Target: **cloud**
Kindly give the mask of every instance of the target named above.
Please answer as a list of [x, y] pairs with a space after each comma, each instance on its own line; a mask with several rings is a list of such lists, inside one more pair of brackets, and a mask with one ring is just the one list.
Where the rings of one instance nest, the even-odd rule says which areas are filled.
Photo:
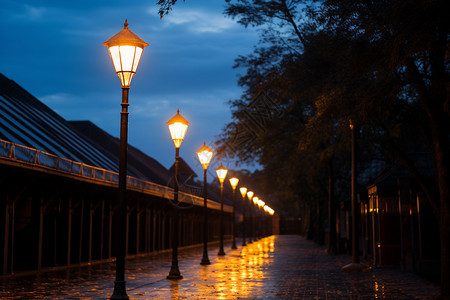
[[25, 8], [24, 14], [25, 16], [29, 16], [32, 19], [37, 19], [42, 17], [46, 11], [46, 8], [42, 7], [34, 7], [29, 5], [25, 5], [24, 10]]
[[54, 94], [45, 95], [38, 98], [40, 99], [40, 100], [50, 106], [52, 106], [52, 105], [64, 102], [65, 103], [70, 103], [73, 99], [74, 97], [71, 95], [67, 93], [56, 93]]
[[[175, 9], [168, 15], [163, 18], [163, 22], [168, 26], [185, 26], [186, 29], [194, 33], [217, 33], [222, 32], [234, 27], [239, 27], [233, 20], [226, 18], [221, 14], [213, 12], [209, 12], [204, 10], [197, 10]], [[153, 9], [148, 12], [153, 13]]]
[[43, 20], [47, 16], [49, 12], [49, 8], [42, 6], [32, 6], [32, 5], [7, 2], [6, 5], [0, 13], [0, 15], [10, 21], [39, 21]]

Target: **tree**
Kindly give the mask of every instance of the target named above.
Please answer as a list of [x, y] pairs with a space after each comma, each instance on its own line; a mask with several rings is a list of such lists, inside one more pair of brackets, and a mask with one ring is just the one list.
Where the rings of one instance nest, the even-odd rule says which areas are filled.
[[[245, 160], [258, 159], [268, 171], [284, 160], [291, 164], [279, 169], [296, 181], [291, 187], [293, 192], [300, 180], [307, 179], [298, 169], [309, 165], [316, 166], [306, 170], [318, 172], [329, 158], [344, 165], [346, 160], [341, 160], [340, 149], [344, 149], [346, 144], [345, 130], [350, 119], [360, 125], [377, 150], [390, 148], [402, 158], [407, 146], [420, 147], [421, 140], [425, 142], [433, 160], [438, 196], [434, 195], [426, 185], [422, 185], [440, 223], [442, 297], [450, 299], [450, 285], [444, 284], [450, 280], [450, 146], [449, 54], [450, 2], [441, 0], [419, 1], [390, 0], [372, 1], [337, 0], [311, 1], [310, 10], [306, 11], [303, 1], [285, 1], [239, 0], [234, 2], [228, 1], [227, 14], [238, 19], [243, 26], [260, 26], [262, 39], [252, 55], [237, 58], [237, 66], [246, 68], [247, 73], [240, 78], [239, 84], [247, 88], [240, 100], [231, 101], [234, 128], [242, 129], [253, 120], [245, 112], [251, 101], [264, 92], [288, 118], [280, 123], [272, 122], [270, 128], [252, 135], [256, 142], [232, 153]], [[422, 138], [409, 134], [410, 128], [418, 128], [422, 134]], [[221, 141], [227, 141], [232, 132], [225, 130]], [[283, 147], [296, 141], [297, 151]], [[304, 184], [301, 197], [311, 186]], [[314, 184], [320, 188], [320, 174]], [[270, 162], [271, 157], [279, 161]], [[276, 142], [282, 143], [277, 149]]]
[[[440, 220], [442, 297], [446, 299], [450, 298], [450, 285], [444, 284], [450, 280], [450, 161], [449, 136], [450, 132], [449, 67], [449, 20], [450, 4], [446, 1], [334, 1], [325, 1], [320, 16], [323, 26], [334, 32], [341, 32], [351, 38], [352, 43], [358, 50], [350, 60], [351, 65], [358, 66], [370, 52], [377, 54], [371, 64], [365, 66], [361, 71], [368, 76], [375, 77], [371, 86], [376, 88], [379, 79], [390, 78], [383, 82], [396, 82], [396, 101], [404, 105], [406, 116], [417, 118], [416, 125], [420, 128], [433, 159], [437, 186], [439, 187], [439, 198], [429, 198]], [[369, 100], [379, 102], [378, 98]]]

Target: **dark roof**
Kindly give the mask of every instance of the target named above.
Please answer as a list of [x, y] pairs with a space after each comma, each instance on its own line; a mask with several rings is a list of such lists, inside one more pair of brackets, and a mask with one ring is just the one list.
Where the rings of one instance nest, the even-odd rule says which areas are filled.
[[[186, 162], [182, 157], [179, 157], [179, 167], [178, 171], [179, 175], [184, 177], [189, 178], [187, 177], [194, 178], [198, 176]], [[174, 163], [169, 170], [169, 171], [173, 173], [174, 171]]]
[[[203, 198], [203, 185], [198, 183], [194, 180], [197, 176], [197, 175], [181, 156], [179, 158], [179, 163], [178, 176], [179, 188], [183, 191], [196, 195]], [[173, 177], [174, 172], [174, 168], [175, 164], [173, 164], [169, 170]]]
[[[117, 172], [119, 157], [119, 139], [112, 136], [89, 121], [74, 121], [68, 122], [13, 81], [0, 74], [0, 139], [29, 147], [65, 158], [97, 167]], [[127, 174], [131, 176], [163, 185], [168, 185], [172, 176], [170, 172], [159, 163], [136, 148], [128, 145], [128, 163]]]
[[374, 159], [360, 170], [358, 176], [358, 184], [365, 186], [369, 182], [370, 182], [376, 178], [389, 167], [388, 163], [384, 160], [380, 159]]
[[0, 74], [0, 138], [15, 143], [46, 152], [65, 158], [90, 165], [114, 171], [117, 171], [117, 163], [97, 148], [96, 145], [81, 135], [65, 120], [13, 81]]
[[[367, 182], [366, 186], [368, 187], [376, 185], [397, 185], [397, 178], [412, 178], [411, 174], [408, 171], [400, 162], [396, 162], [394, 165], [384, 171], [379, 173], [377, 177], [371, 181]], [[433, 163], [430, 153], [415, 152], [413, 153], [408, 153], [407, 156], [408, 160], [410, 160], [421, 176], [426, 178], [430, 178], [434, 176], [434, 172]]]
[[[169, 185], [170, 180], [172, 175], [168, 170], [157, 161], [133, 146], [129, 145], [128, 147], [127, 168], [129, 174], [141, 179], [146, 180], [163, 185]], [[81, 133], [90, 139], [96, 142], [103, 153], [114, 161], [118, 163], [120, 142], [118, 138], [112, 136], [91, 122], [89, 121], [69, 121], [70, 124]]]

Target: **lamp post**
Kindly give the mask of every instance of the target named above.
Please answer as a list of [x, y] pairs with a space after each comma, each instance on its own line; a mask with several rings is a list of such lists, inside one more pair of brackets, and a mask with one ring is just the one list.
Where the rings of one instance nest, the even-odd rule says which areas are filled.
[[[252, 242], [252, 234], [253, 228], [252, 223], [253, 225], [252, 215], [253, 215], [251, 210], [249, 211], [250, 227], [249, 242]], [[250, 201], [250, 203], [251, 203], [254, 193], [253, 191], [248, 191], [247, 194], [247, 196]], [[250, 206], [249, 206], [250, 208], [252, 207]]]
[[128, 23], [125, 19], [124, 27], [121, 31], [102, 44], [108, 48], [116, 73], [120, 79], [122, 87], [122, 104], [120, 131], [119, 175], [118, 189], [119, 187], [117, 214], [119, 231], [117, 232], [116, 255], [116, 276], [114, 284], [114, 292], [110, 299], [129, 299], [126, 292], [125, 270], [126, 240], [126, 184], [127, 162], [128, 107], [129, 106], [128, 99], [130, 85], [133, 77], [136, 72], [143, 50], [148, 44], [128, 29]]
[[263, 209], [265, 213], [266, 214], [263, 214], [264, 229], [265, 235], [266, 236], [270, 234], [269, 231], [269, 224], [268, 220], [267, 215], [269, 212], [269, 207], [266, 205], [264, 205]]
[[258, 210], [260, 217], [261, 220], [259, 226], [260, 230], [260, 236], [261, 238], [265, 236], [264, 227], [264, 214], [263, 214], [261, 209], [264, 207], [265, 203], [265, 202], [260, 199], [257, 202], [258, 207], [259, 205], [259, 210]]
[[243, 239], [242, 246], [246, 246], [246, 236], [245, 219], [246, 219], [245, 212], [246, 214], [245, 207], [245, 203], [246, 203], [245, 199], [247, 191], [247, 189], [246, 187], [242, 187], [241, 186], [240, 191], [242, 198], [243, 219]]
[[225, 179], [227, 173], [227, 169], [221, 164], [217, 170], [216, 171], [218, 178], [220, 182], [220, 196], [221, 204], [220, 225], [220, 248], [218, 254], [220, 256], [226, 255], [225, 254], [223, 247], [223, 235], [224, 231], [223, 218], [223, 183]]
[[[258, 221], [257, 223], [258, 215], [257, 204], [259, 200], [259, 198], [255, 196], [252, 199], [254, 205], [253, 210], [253, 214], [252, 212], [253, 218], [252, 229], [253, 233], [253, 237], [254, 241], [256, 241], [258, 237], [259, 232]], [[251, 205], [251, 202], [250, 203]]]
[[239, 179], [235, 177], [233, 177], [229, 179], [233, 192], [233, 211], [232, 216], [233, 220], [232, 225], [232, 231], [233, 235], [232, 242], [232, 249], [237, 249], [235, 238], [236, 234], [235, 217], [235, 209], [236, 195], [235, 191], [239, 181]]
[[349, 264], [342, 267], [342, 270], [346, 272], [361, 272], [365, 270], [371, 269], [365, 265], [360, 263], [359, 254], [359, 229], [358, 225], [359, 221], [359, 211], [357, 207], [357, 174], [357, 134], [358, 128], [350, 119], [351, 139], [352, 158], [351, 165], [351, 202], [352, 224], [352, 263]]
[[172, 263], [170, 271], [166, 279], [181, 279], [183, 278], [179, 271], [178, 262], [178, 230], [179, 223], [178, 216], [178, 210], [177, 206], [179, 202], [178, 201], [178, 178], [179, 156], [179, 149], [184, 138], [188, 127], [190, 124], [186, 119], [179, 114], [179, 108], [176, 115], [170, 119], [167, 123], [173, 141], [175, 146], [175, 153], [174, 178], [175, 176], [174, 185], [174, 202], [172, 224]]
[[204, 233], [203, 240], [203, 255], [200, 265], [209, 265], [210, 263], [208, 256], [208, 252], [207, 245], [208, 241], [207, 225], [208, 221], [207, 202], [207, 169], [213, 155], [213, 151], [204, 144], [197, 152], [198, 157], [200, 162], [203, 167], [204, 171], [204, 185], [203, 189], [204, 203], [204, 218], [203, 235]]

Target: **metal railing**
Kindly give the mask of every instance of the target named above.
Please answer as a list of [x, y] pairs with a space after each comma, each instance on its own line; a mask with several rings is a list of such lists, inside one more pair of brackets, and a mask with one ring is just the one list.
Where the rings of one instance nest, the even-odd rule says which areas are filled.
[[[39, 150], [0, 139], [0, 158], [10, 160], [54, 170], [63, 173], [79, 176], [85, 179], [101, 182], [114, 184], [118, 184], [118, 173], [108, 170], [89, 165], [64, 158]], [[133, 190], [147, 194], [158, 196], [169, 200], [173, 199], [174, 190], [172, 188], [136, 178], [127, 175], [127, 189]], [[179, 192], [179, 199], [181, 202], [188, 203], [199, 206], [203, 205], [203, 198], [183, 192]], [[208, 199], [208, 207], [216, 210], [220, 210], [220, 204], [214, 201]], [[233, 208], [224, 204], [224, 211], [231, 212]]]

